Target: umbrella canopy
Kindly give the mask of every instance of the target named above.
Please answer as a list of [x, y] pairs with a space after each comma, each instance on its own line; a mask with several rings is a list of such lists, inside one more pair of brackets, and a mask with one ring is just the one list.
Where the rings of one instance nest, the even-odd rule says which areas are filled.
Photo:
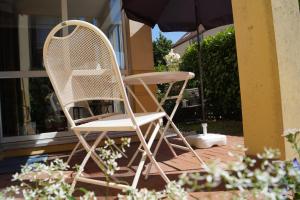
[[197, 37], [199, 57], [198, 64], [200, 76], [199, 75], [200, 85], [200, 90], [202, 113], [202, 120], [206, 121], [205, 110], [204, 92], [203, 85], [203, 68], [201, 65], [200, 42], [199, 33], [199, 26], [202, 25], [207, 30], [220, 26], [233, 23], [231, 0], [123, 0], [123, 8], [125, 11], [128, 18], [151, 26], [152, 28], [157, 24], [162, 32], [184, 31], [188, 32], [197, 31]]
[[233, 23], [231, 0], [123, 0], [123, 8], [126, 13], [128, 18], [133, 20], [138, 21], [153, 27], [157, 24], [161, 31], [165, 32], [178, 31], [185, 31], [187, 32], [196, 31], [201, 23], [206, 30], [220, 26]]

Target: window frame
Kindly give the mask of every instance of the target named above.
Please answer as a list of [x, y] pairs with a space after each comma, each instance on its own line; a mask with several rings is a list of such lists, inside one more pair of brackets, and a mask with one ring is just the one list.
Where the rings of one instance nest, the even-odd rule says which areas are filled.
[[[16, 146], [19, 148], [37, 147], [60, 144], [73, 143], [77, 141], [76, 137], [71, 131], [47, 132], [34, 135], [16, 136], [5, 137], [2, 128], [2, 124], [1, 105], [0, 107], [0, 149], [4, 149], [3, 150], [16, 148]], [[28, 71], [0, 71], [0, 79], [29, 78], [44, 78], [48, 76], [45, 70], [30, 70]], [[127, 29], [126, 24], [128, 24], [128, 20], [125, 15], [123, 11], [121, 11], [121, 25], [120, 27], [123, 35], [122, 42], [123, 49], [124, 53], [124, 68], [120, 70], [122, 75], [128, 75], [129, 67], [128, 63], [129, 63], [127, 54], [128, 50], [127, 42], [128, 38], [126, 33]], [[63, 21], [68, 19], [68, 4], [67, 0], [61, 0], [61, 20]], [[128, 133], [121, 133], [118, 135], [123, 136], [128, 135]], [[93, 136], [90, 137], [93, 138]]]

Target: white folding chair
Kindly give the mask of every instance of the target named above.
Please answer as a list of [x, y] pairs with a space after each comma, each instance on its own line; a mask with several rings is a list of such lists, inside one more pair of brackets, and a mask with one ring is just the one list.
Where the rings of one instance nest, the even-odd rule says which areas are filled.
[[[121, 189], [132, 187], [136, 187], [146, 160], [148, 157], [158, 170], [162, 178], [168, 183], [169, 179], [163, 171], [155, 159], [150, 149], [161, 125], [162, 119], [165, 115], [165, 112], [143, 113], [133, 113], [129, 103], [125, 89], [117, 63], [115, 54], [109, 41], [102, 31], [92, 24], [83, 21], [75, 20], [70, 20], [59, 24], [51, 30], [45, 42], [43, 52], [45, 67], [58, 99], [72, 129], [87, 153], [80, 166], [73, 181], [71, 191], [73, 191], [77, 181]], [[108, 181], [97, 180], [85, 177], [82, 174], [87, 162], [91, 158], [105, 174], [107, 169], [100, 157], [96, 154], [95, 149], [100, 142], [106, 135], [108, 131], [135, 131], [142, 145], [143, 154], [132, 182], [131, 186], [121, 183], [117, 178], [110, 176]], [[67, 109], [74, 103], [89, 100], [114, 100], [124, 102], [125, 114], [113, 113], [101, 116], [97, 116], [97, 119], [89, 122], [84, 122], [79, 124], [73, 119]], [[140, 127], [154, 122], [155, 125], [151, 135], [147, 141], [142, 132]], [[99, 135], [92, 145], [87, 142], [83, 134], [88, 132], [97, 132]], [[64, 28], [68, 28], [70, 25], [76, 28], [67, 36], [60, 37], [55, 34]]]

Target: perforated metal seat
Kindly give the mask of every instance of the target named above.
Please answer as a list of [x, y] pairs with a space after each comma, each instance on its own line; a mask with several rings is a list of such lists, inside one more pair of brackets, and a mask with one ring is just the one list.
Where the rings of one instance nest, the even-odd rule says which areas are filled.
[[[131, 120], [129, 115], [127, 114], [117, 114], [102, 119], [90, 122], [80, 125], [77, 126], [73, 128], [74, 130], [87, 131], [134, 131], [135, 127]], [[165, 116], [165, 112], [161, 112], [157, 113], [135, 113], [135, 115], [136, 121], [138, 126], [142, 126], [151, 122], [159, 119]]]

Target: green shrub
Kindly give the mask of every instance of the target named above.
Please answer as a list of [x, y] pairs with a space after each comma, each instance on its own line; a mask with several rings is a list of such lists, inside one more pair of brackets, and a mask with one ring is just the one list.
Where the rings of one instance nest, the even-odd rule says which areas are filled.
[[168, 39], [160, 32], [159, 35], [159, 37], [155, 39], [156, 40], [152, 42], [153, 49], [154, 65], [157, 66], [162, 65], [166, 65], [166, 62], [164, 58], [170, 51], [172, 46], [172, 41]]
[[[219, 119], [219, 118], [228, 119], [241, 120], [241, 106], [237, 60], [234, 28], [230, 27], [224, 31], [217, 34], [218, 35], [207, 37], [201, 44], [201, 50], [203, 71], [204, 94], [206, 102], [206, 112], [212, 117]], [[189, 83], [189, 87], [199, 87], [199, 82], [198, 53], [196, 42], [187, 48], [182, 58], [182, 62], [180, 66], [180, 70], [185, 71], [193, 71], [196, 75], [195, 79]]]

